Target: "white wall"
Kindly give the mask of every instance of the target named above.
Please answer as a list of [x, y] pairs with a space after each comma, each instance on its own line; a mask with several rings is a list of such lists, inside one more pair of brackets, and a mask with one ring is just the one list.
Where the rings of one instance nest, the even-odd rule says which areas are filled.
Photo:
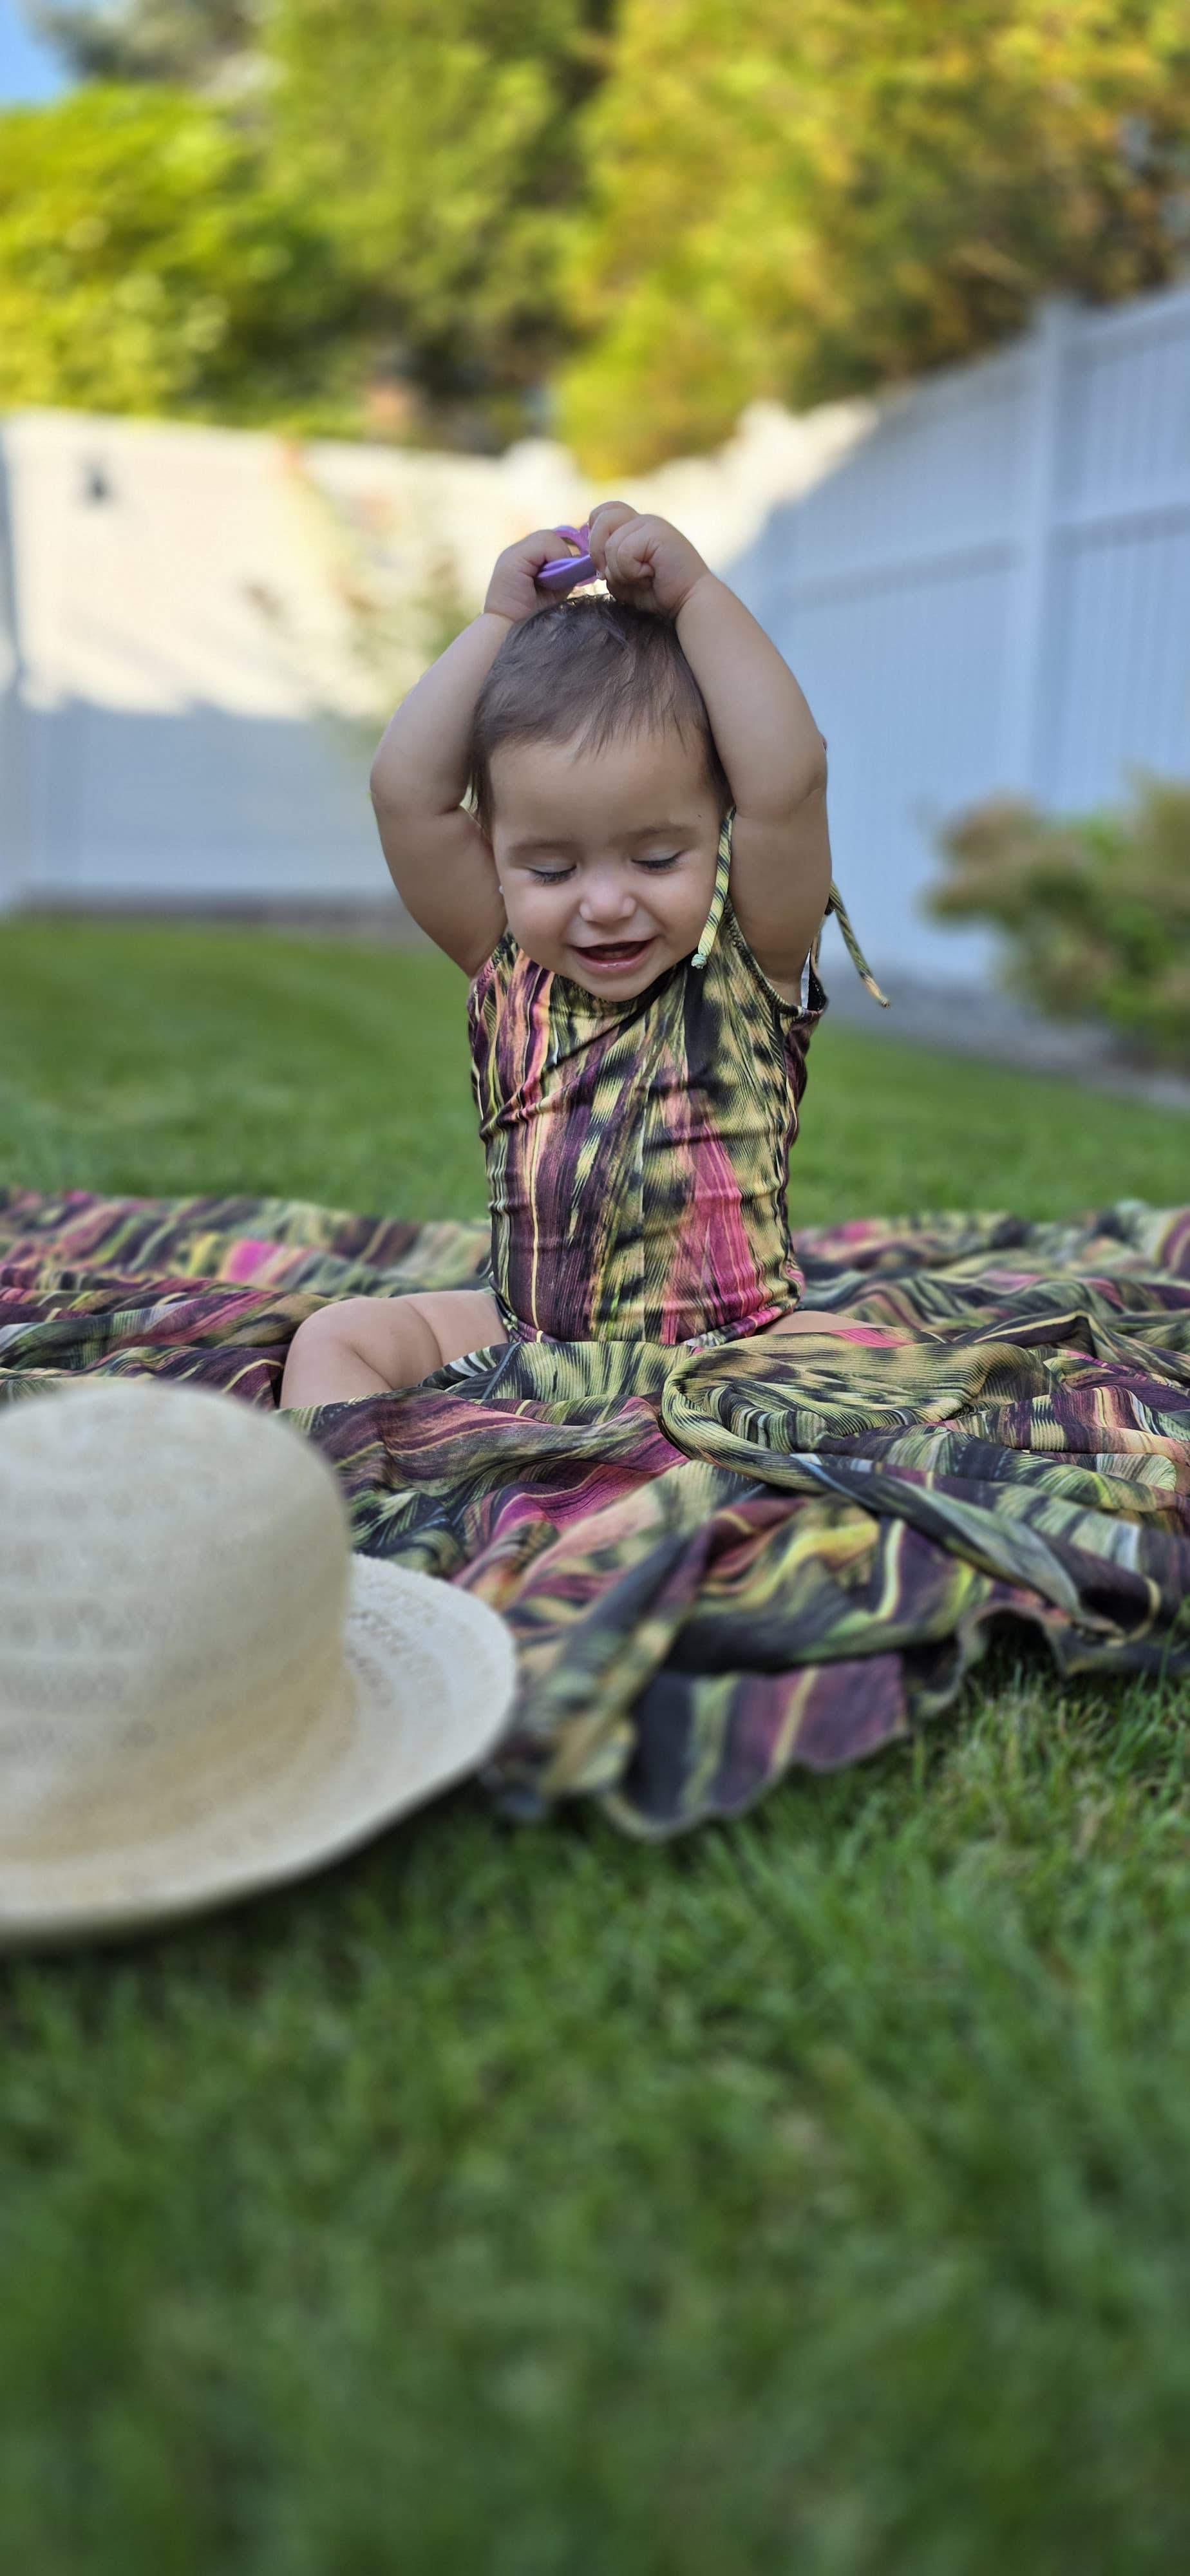
[[[294, 532], [273, 439], [55, 415], [28, 415], [4, 424], [3, 455], [12, 541], [10, 586], [20, 668], [0, 800], [0, 833], [11, 899], [259, 898], [377, 893], [376, 852], [366, 791], [366, 762], [350, 764], [309, 718], [313, 705], [287, 667], [247, 589], [280, 559], [303, 626], [318, 643], [326, 624], [325, 599]], [[91, 497], [97, 472], [107, 497]]]
[[[1097, 312], [1047, 305], [1030, 336], [993, 357], [869, 404], [838, 405], [798, 420], [770, 405], [752, 406], [722, 453], [630, 480], [625, 497], [677, 519], [754, 608], [800, 675], [830, 744], [836, 869], [874, 963], [959, 978], [984, 971], [989, 943], [924, 924], [916, 900], [935, 867], [931, 836], [939, 819], [981, 794], [1014, 785], [1066, 810], [1118, 795], [1133, 764], [1190, 775], [1190, 286]], [[354, 589], [400, 629], [389, 689], [413, 676], [444, 561], [466, 605], [478, 605], [493, 554], [528, 526], [578, 518], [597, 495], [561, 448], [531, 441], [494, 460], [315, 443], [298, 458], [281, 440], [243, 433], [42, 413], [0, 422], [0, 899], [360, 901], [386, 892], [366, 795], [367, 747], [380, 685], [344, 599]], [[98, 466], [110, 498], [87, 497]]]

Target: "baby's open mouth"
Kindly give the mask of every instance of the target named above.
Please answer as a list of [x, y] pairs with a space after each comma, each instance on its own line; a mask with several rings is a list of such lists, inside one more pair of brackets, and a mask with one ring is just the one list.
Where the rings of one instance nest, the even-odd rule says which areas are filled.
[[651, 936], [633, 941], [609, 942], [578, 946], [577, 952], [586, 964], [604, 972], [634, 966], [645, 954], [652, 943]]

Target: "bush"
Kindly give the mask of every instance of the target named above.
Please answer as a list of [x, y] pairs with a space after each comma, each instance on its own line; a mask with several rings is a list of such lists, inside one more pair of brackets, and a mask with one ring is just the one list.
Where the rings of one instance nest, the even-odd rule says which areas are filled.
[[1025, 800], [997, 797], [956, 816], [939, 837], [951, 873], [927, 896], [927, 909], [939, 920], [989, 922], [1005, 942], [1004, 980], [1016, 993], [1056, 1015], [1099, 1019], [1136, 1053], [1190, 1069], [1190, 784], [1150, 777], [1137, 780], [1129, 810], [1062, 819], [1043, 816]]

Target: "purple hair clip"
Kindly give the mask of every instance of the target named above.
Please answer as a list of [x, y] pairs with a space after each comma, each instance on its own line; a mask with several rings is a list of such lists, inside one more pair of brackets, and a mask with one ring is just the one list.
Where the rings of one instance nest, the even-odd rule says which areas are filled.
[[535, 577], [538, 584], [562, 596], [574, 588], [599, 577], [587, 547], [589, 539], [589, 526], [585, 523], [578, 529], [562, 524], [557, 532], [584, 550], [575, 555], [566, 555], [550, 560], [540, 567]]

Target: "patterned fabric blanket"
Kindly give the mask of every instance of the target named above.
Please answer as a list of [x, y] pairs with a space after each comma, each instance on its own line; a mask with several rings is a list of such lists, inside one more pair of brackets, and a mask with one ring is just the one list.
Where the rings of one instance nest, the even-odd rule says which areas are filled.
[[[1031, 1224], [1005, 1216], [948, 1214], [803, 1231], [797, 1245], [821, 1327], [781, 1344], [762, 1337], [692, 1354], [621, 1345], [533, 1343], [472, 1355], [407, 1394], [323, 1408], [299, 1418], [339, 1471], [359, 1548], [470, 1586], [507, 1616], [519, 1643], [522, 1683], [513, 1727], [488, 1782], [505, 1809], [534, 1813], [563, 1796], [594, 1793], [625, 1828], [653, 1835], [745, 1809], [794, 1764], [824, 1770], [875, 1752], [945, 1707], [997, 1621], [1021, 1621], [1046, 1640], [1059, 1672], [1190, 1668], [1190, 1209], [1165, 1213], [1128, 1201], [1081, 1221]], [[396, 1223], [278, 1200], [43, 1198], [0, 1191], [0, 1394], [29, 1396], [91, 1371], [195, 1381], [261, 1407], [275, 1404], [288, 1337], [329, 1296], [480, 1283], [488, 1245], [485, 1225]]]

